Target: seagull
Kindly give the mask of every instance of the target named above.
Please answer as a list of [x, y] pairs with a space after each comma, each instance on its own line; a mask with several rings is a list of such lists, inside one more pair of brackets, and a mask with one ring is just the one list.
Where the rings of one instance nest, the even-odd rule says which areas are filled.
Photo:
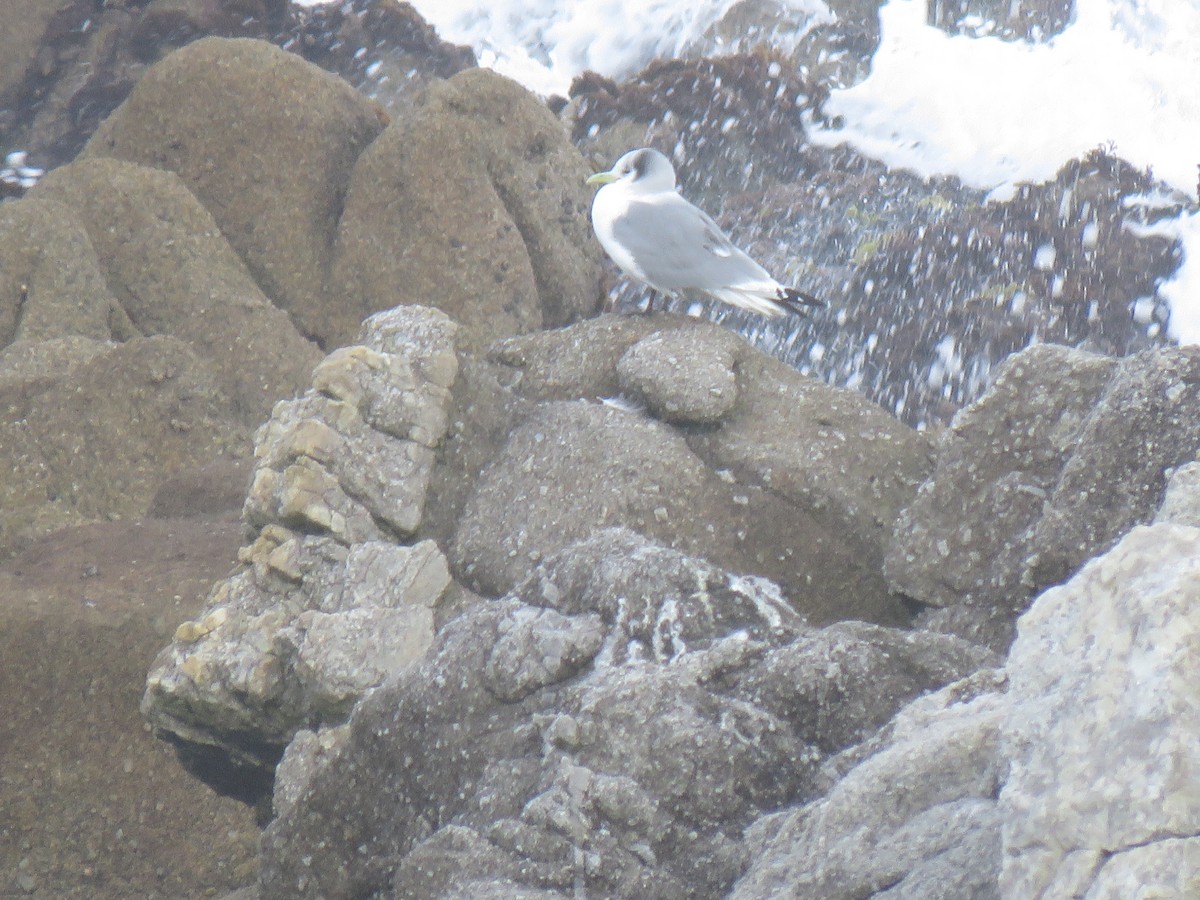
[[806, 307], [823, 305], [815, 297], [780, 284], [765, 269], [732, 243], [711, 217], [678, 194], [674, 167], [664, 154], [647, 147], [626, 152], [609, 171], [593, 174], [585, 183], [602, 186], [595, 195], [591, 215], [594, 231], [603, 248], [624, 273], [667, 295], [686, 290], [700, 291], [720, 301], [770, 317], [802, 313]]

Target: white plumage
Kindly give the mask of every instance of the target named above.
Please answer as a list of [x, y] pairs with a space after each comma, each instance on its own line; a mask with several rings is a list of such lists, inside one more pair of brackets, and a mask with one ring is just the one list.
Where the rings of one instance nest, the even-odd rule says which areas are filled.
[[592, 206], [593, 228], [601, 245], [622, 271], [658, 291], [670, 294], [690, 290], [705, 293], [723, 302], [769, 316], [801, 312], [807, 306], [821, 305], [815, 298], [779, 283], [761, 266], [733, 244], [709, 216], [677, 193], [675, 170], [665, 155], [647, 147], [625, 153], [611, 170], [588, 178], [588, 184], [601, 184]]

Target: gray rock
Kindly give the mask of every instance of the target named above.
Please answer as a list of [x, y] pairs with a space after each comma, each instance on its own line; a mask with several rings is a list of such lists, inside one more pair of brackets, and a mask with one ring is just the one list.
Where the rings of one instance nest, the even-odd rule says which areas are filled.
[[962, 602], [981, 605], [1008, 603], [1018, 588], [1037, 525], [1080, 431], [1117, 366], [1116, 360], [1054, 345], [1037, 345], [1010, 358], [985, 396], [961, 412], [940, 439], [935, 470], [897, 520], [884, 566], [890, 587], [926, 604], [944, 607]]
[[[424, 661], [365, 697], [329, 748], [306, 734], [289, 777], [285, 807], [263, 838], [263, 897], [347, 897], [376, 892], [402, 897], [601, 895], [650, 897], [715, 896], [727, 890], [747, 862], [741, 831], [753, 819], [811, 790], [824, 751], [806, 738], [835, 717], [843, 738], [867, 733], [906, 700], [993, 659], [957, 639], [874, 628], [816, 631], [806, 628], [772, 585], [760, 579], [738, 577], [623, 530], [606, 530], [544, 561], [510, 596], [472, 609], [445, 626]], [[787, 703], [796, 676], [815, 680], [809, 702]], [[906, 666], [897, 694], [879, 687]]]
[[1133, 525], [1150, 521], [1163, 499], [1167, 473], [1176, 466], [1195, 460], [1200, 453], [1200, 348], [1193, 346], [1150, 351], [1122, 360], [1104, 394], [1082, 429], [1037, 529], [1025, 579], [1037, 589], [1064, 581], [1091, 557], [1108, 549]]
[[589, 190], [583, 183], [590, 171], [546, 106], [519, 85], [485, 69], [471, 69], [430, 87], [426, 106], [392, 124], [363, 154], [354, 169], [339, 226], [333, 281], [360, 316], [399, 304], [433, 304], [451, 314], [464, 330], [463, 342], [478, 349], [501, 337], [566, 323], [593, 311], [599, 302], [599, 251], [588, 226]]
[[1000, 818], [994, 798], [1005, 773], [1002, 755], [998, 750], [1005, 707], [1001, 676], [993, 673], [976, 676], [968, 689], [958, 683], [912, 703], [891, 722], [871, 753], [838, 781], [826, 796], [794, 811], [765, 818], [750, 829], [747, 844], [753, 861], [730, 895], [739, 900], [780, 896], [838, 898], [873, 896], [967, 898], [999, 897], [996, 885], [1000, 869]]
[[1191, 897], [1200, 885], [1200, 802], [1194, 789], [1200, 764], [1200, 716], [1193, 698], [1200, 662], [1190, 648], [1200, 620], [1200, 529], [1172, 524], [1135, 528], [1106, 554], [1091, 561], [1067, 584], [1044, 592], [1019, 621], [1019, 633], [1003, 670], [985, 670], [910, 704], [876, 735], [826, 762], [821, 773], [829, 786], [823, 798], [762, 819], [749, 829], [748, 851], [754, 860], [731, 894], [736, 898], [803, 897], [1118, 897], [1158, 888], [1163, 896]]
[[[1132, 529], [1111, 551], [1087, 564], [1068, 584], [1047, 590], [1021, 620], [1009, 660], [1010, 704], [1005, 725], [1005, 751], [1011, 770], [1000, 796], [1005, 851], [1001, 885], [1006, 896], [1114, 896], [1123, 884], [1179, 884], [1188, 897], [1200, 883], [1200, 857], [1195, 836], [1200, 828], [1200, 710], [1194, 696], [1200, 678], [1200, 659], [1195, 652], [1195, 635], [1200, 632], [1200, 529], [1163, 524]], [[1157, 868], [1171, 850], [1179, 850], [1164, 869]]]
[[340, 286], [336, 303], [325, 299], [325, 282], [332, 259], [334, 236], [354, 161], [383, 128], [375, 106], [340, 79], [266, 42], [245, 39], [205, 38], [172, 53], [146, 73], [123, 104], [96, 130], [83, 155], [116, 158], [175, 172], [210, 213], [266, 295], [291, 315], [300, 331], [330, 348], [351, 339], [367, 313], [345, 301]]
[[1132, 525], [1151, 520], [1163, 497], [1167, 473], [1200, 453], [1200, 398], [1196, 389], [1200, 353], [1192, 348], [1151, 351], [1119, 361], [1061, 347], [1040, 344], [1012, 358], [986, 396], [960, 413], [941, 440], [935, 472], [897, 521], [884, 566], [890, 587], [919, 601], [946, 609], [923, 616], [926, 626], [958, 632], [1002, 650], [1012, 641], [1012, 624], [1037, 592], [1070, 576], [1088, 558], [1109, 548]]
[[260, 538], [246, 555], [255, 565], [215, 585], [202, 615], [177, 627], [172, 644], [160, 652], [148, 676], [141, 712], [154, 726], [192, 743], [220, 747], [238, 762], [273, 768], [279, 753], [301, 726], [341, 723], [362, 694], [421, 656], [433, 638], [435, 608], [450, 583], [444, 559], [431, 542], [409, 547], [363, 541], [348, 549], [328, 538], [284, 534], [276, 528]]
[[1168, 478], [1163, 500], [1154, 519], [1155, 523], [1165, 522], [1200, 527], [1200, 462], [1191, 462], [1177, 468]]
[[738, 388], [734, 364], [741, 354], [743, 344], [733, 333], [725, 332], [705, 334], [694, 328], [657, 332], [630, 347], [617, 362], [618, 382], [623, 393], [644, 402], [652, 415], [670, 424], [714, 424], [722, 420], [735, 406]]
[[[717, 360], [725, 403], [735, 401], [714, 427], [672, 426], [637, 413], [593, 403], [545, 403], [528, 411], [464, 501], [449, 551], [457, 573], [476, 590], [495, 595], [510, 589], [533, 562], [602, 527], [622, 524], [733, 570], [758, 574], [777, 582], [800, 611], [817, 621], [857, 618], [886, 623], [906, 622], [908, 613], [880, 581], [881, 540], [928, 467], [927, 440], [855, 395], [809, 381], [710, 324], [655, 317], [650, 324], [623, 325], [606, 318], [561, 330], [506, 341], [491, 354], [505, 369], [496, 377], [524, 399], [603, 398], [629, 389], [669, 419], [663, 409], [694, 388], [711, 400], [711, 383], [681, 372], [677, 383], [660, 364], [672, 351]], [[631, 379], [642, 379], [652, 368], [658, 371], [638, 388]]]

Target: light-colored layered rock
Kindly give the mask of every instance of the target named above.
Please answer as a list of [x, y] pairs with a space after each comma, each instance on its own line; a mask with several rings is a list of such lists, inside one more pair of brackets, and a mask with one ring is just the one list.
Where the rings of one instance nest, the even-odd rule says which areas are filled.
[[214, 587], [203, 615], [178, 627], [173, 643], [161, 652], [148, 678], [142, 711], [155, 726], [194, 744], [218, 746], [234, 760], [269, 768], [299, 727], [339, 724], [362, 694], [420, 657], [432, 640], [439, 606], [451, 585], [447, 562], [433, 541], [402, 545], [419, 528], [434, 451], [447, 429], [449, 394], [457, 372], [454, 323], [437, 311], [408, 307], [375, 316], [364, 324], [360, 343], [334, 352], [313, 371], [313, 388], [300, 399], [280, 402], [257, 438], [255, 472], [242, 514], [255, 540], [240, 553], [245, 568]]

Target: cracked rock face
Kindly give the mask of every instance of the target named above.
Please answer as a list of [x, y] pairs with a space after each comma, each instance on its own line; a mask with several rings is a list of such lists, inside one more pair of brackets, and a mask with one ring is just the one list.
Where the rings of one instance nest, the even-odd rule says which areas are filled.
[[[558, 897], [580, 888], [599, 895], [661, 897], [716, 895], [728, 889], [746, 863], [742, 829], [760, 815], [812, 790], [819, 762], [842, 743], [866, 735], [914, 695], [994, 661], [990, 654], [954, 638], [862, 625], [808, 629], [768, 581], [737, 576], [621, 529], [604, 530], [548, 559], [508, 596], [476, 607], [446, 625], [424, 660], [360, 702], [345, 729], [329, 735], [307, 733], [285, 767], [277, 818], [264, 838], [262, 892], [265, 897], [351, 897], [377, 890], [403, 897], [512, 896], [528, 890]], [[895, 694], [870, 688], [902, 671], [912, 679]], [[797, 678], [812, 689], [806, 700], [793, 696]], [[835, 715], [841, 721], [836, 737], [821, 726]]]
[[1167, 523], [1136, 527], [1108, 552], [1087, 564], [1069, 583], [1046, 591], [1019, 621], [1018, 636], [1003, 670], [985, 670], [909, 705], [873, 738], [827, 762], [821, 775], [830, 786], [823, 798], [760, 821], [749, 830], [751, 865], [730, 895], [741, 899], [784, 896], [857, 897], [1125, 897], [1147, 889], [1172, 897], [1192, 897], [1200, 886], [1200, 801], [1194, 787], [1200, 778], [1200, 712], [1193, 689], [1200, 675], [1195, 635], [1200, 634], [1200, 528]]
[[298, 728], [340, 722], [365, 691], [420, 656], [432, 641], [437, 607], [451, 584], [446, 560], [432, 540], [403, 545], [419, 526], [434, 450], [446, 430], [449, 392], [457, 373], [454, 324], [438, 311], [408, 307], [373, 317], [364, 325], [359, 344], [334, 352], [315, 369], [312, 389], [297, 400], [282, 401], [257, 437], [255, 472], [243, 515], [255, 538], [240, 554], [247, 567], [214, 587], [205, 616], [179, 626], [173, 643], [160, 654], [148, 678], [142, 711], [152, 723], [189, 742], [219, 746], [236, 761], [270, 768]]
[[1038, 592], [1071, 576], [1087, 559], [1106, 550], [1131, 527], [1151, 520], [1164, 495], [1168, 473], [1200, 453], [1200, 351], [1190, 347], [1150, 351], [1120, 360], [1053, 345], [1037, 345], [1012, 357], [988, 393], [960, 413], [941, 439], [934, 473], [896, 521], [884, 568], [892, 589], [939, 609], [924, 616], [926, 625], [958, 633], [1002, 650], [1011, 642], [1014, 621]]

